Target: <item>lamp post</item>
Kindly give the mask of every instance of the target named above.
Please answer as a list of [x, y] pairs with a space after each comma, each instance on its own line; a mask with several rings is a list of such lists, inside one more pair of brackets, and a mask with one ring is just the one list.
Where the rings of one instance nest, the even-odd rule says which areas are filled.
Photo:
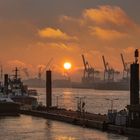
[[59, 97], [63, 96], [61, 95], [56, 95], [56, 105], [58, 109], [59, 103]]
[[119, 100], [119, 98], [112, 99], [106, 98], [104, 99], [107, 100], [111, 102], [111, 112], [113, 112], [113, 104], [115, 100]]
[[81, 116], [82, 112], [83, 114], [83, 118], [85, 115], [85, 103], [84, 99], [87, 97], [84, 96], [82, 97], [75, 97], [77, 100], [77, 110], [79, 115]]

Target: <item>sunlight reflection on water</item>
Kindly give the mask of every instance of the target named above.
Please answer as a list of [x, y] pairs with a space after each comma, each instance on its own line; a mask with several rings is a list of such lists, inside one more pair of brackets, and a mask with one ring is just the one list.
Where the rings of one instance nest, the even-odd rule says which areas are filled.
[[[75, 96], [76, 97], [79, 96], [85, 96], [86, 98], [86, 111], [94, 113], [97, 113], [106, 114], [108, 109], [110, 109], [111, 105], [111, 102], [104, 99], [107, 98], [111, 99], [118, 98], [120, 99], [116, 101], [114, 101], [113, 107], [114, 105], [114, 109], [120, 110], [125, 108], [126, 105], [129, 104], [129, 91], [105, 91], [89, 89], [68, 89], [54, 88], [53, 91], [53, 105], [56, 105], [56, 96], [59, 95], [63, 95], [59, 97], [59, 107], [64, 108], [75, 110], [76, 110], [76, 105], [77, 105]], [[45, 88], [38, 88], [39, 96], [39, 100], [45, 104]]]
[[49, 120], [40, 118], [22, 115], [19, 117], [6, 117], [0, 118], [0, 139], [5, 140], [119, 140], [117, 139], [124, 140], [129, 140], [131, 139], [127, 137], [114, 134], [103, 132], [97, 130], [84, 128], [78, 126], [72, 125], [65, 123], [54, 121]]

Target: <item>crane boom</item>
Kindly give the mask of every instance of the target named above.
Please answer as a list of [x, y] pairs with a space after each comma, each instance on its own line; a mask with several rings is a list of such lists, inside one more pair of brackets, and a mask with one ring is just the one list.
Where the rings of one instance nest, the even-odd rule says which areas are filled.
[[28, 69], [26, 68], [24, 68], [22, 69], [26, 76], [29, 77]]
[[40, 80], [42, 76], [42, 75], [46, 69], [50, 66], [52, 61], [53, 61], [53, 58], [51, 58], [48, 62], [45, 68], [41, 67], [39, 67], [38, 71], [39, 69], [38, 76]]
[[48, 62], [46, 66], [41, 73], [45, 73], [43, 72], [50, 66], [52, 61], [53, 61], [53, 58], [51, 58]]
[[125, 71], [126, 69], [126, 64], [124, 60], [123, 54], [121, 52], [121, 57], [124, 69]]
[[107, 65], [105, 59], [105, 57], [103, 55], [102, 57], [105, 69], [106, 72], [107, 70]]
[[84, 55], [82, 54], [83, 63], [84, 65], [86, 71], [87, 69], [87, 65]]
[[99, 72], [94, 69], [88, 62], [85, 58], [85, 57], [82, 53], [81, 57], [82, 55], [82, 58], [84, 66], [83, 76], [82, 81], [87, 84], [88, 83], [92, 83], [96, 80], [94, 79], [98, 77], [95, 77]]

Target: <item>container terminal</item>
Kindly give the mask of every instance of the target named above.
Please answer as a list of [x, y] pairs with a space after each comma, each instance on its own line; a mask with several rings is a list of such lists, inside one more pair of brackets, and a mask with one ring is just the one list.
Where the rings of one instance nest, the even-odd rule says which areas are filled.
[[[108, 61], [106, 60], [105, 56], [102, 56], [102, 63], [104, 68], [103, 72], [91, 66], [91, 65], [83, 53], [81, 56], [83, 64], [84, 67], [83, 72], [81, 79], [81, 82], [73, 82], [69, 76], [67, 76], [61, 79], [53, 79], [52, 84], [53, 87], [56, 88], [80, 88], [87, 89], [106, 90], [129, 90], [130, 88], [130, 82], [129, 84], [130, 78], [130, 62], [126, 62], [126, 61], [122, 53], [121, 52], [120, 56], [123, 68], [123, 69], [121, 72], [112, 67]], [[42, 77], [44, 70], [42, 70], [39, 68], [38, 72], [38, 76], [39, 77], [35, 78], [24, 80], [24, 83], [32, 87], [45, 87], [45, 81]], [[47, 65], [46, 68], [48, 65], [47, 63]]]
[[[53, 81], [54, 87], [64, 87], [79, 88], [88, 89], [105, 90], [128, 90], [130, 89], [129, 84], [130, 86], [129, 80], [130, 82], [130, 63], [125, 61], [123, 54], [122, 53], [120, 54], [123, 68], [123, 70], [122, 72], [115, 70], [105, 58], [105, 56], [102, 56], [102, 59], [104, 68], [103, 75], [103, 79], [101, 78], [102, 72], [91, 66], [91, 65], [85, 57], [83, 53], [81, 56], [82, 56], [83, 66], [84, 66], [83, 75], [81, 79], [81, 82], [74, 82], [70, 81], [70, 78], [65, 79], [61, 80], [62, 79]], [[117, 78], [115, 77], [120, 77], [121, 75], [121, 78]]]

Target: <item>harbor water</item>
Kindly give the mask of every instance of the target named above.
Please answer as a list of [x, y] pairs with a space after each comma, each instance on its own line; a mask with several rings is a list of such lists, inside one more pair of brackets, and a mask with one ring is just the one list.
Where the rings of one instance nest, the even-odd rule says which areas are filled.
[[[52, 102], [54, 106], [58, 106], [57, 105], [61, 108], [71, 109], [72, 110], [76, 110], [77, 108], [77, 98], [82, 97], [84, 97], [86, 111], [89, 112], [95, 113], [106, 114], [109, 108], [110, 110], [111, 108], [111, 100], [113, 100], [113, 109], [115, 109], [119, 110], [123, 109], [128, 105], [130, 101], [129, 102], [130, 95], [129, 91], [115, 91], [101, 90], [85, 89], [81, 89], [63, 88], [54, 88], [52, 92]], [[45, 88], [38, 88], [37, 90], [39, 94], [37, 99], [45, 105], [46, 96], [45, 91], [46, 93]]]
[[[108, 133], [100, 131], [94, 129], [90, 129], [65, 123], [52, 120], [29, 116], [23, 115], [22, 115], [18, 117], [0, 117], [0, 140], [139, 140], [139, 138], [137, 137], [124, 136], [116, 134]], [[109, 99], [116, 99], [113, 104], [113, 108], [119, 110], [124, 108], [129, 102], [129, 91], [100, 91], [88, 89], [89, 90], [81, 89], [53, 89], [53, 105], [57, 105], [61, 108], [65, 108], [69, 109], [76, 110], [77, 104], [77, 97], [85, 97], [86, 107], [86, 111], [95, 113], [99, 113], [103, 114], [107, 113], [107, 110], [111, 108], [111, 103]], [[37, 98], [40, 99], [38, 100], [44, 104], [45, 104], [45, 100], [46, 98], [45, 93], [45, 89], [44, 88], [41, 88], [37, 89], [39, 94]]]
[[[72, 125], [66, 123], [49, 120], [35, 117], [21, 115], [20, 117], [8, 117], [0, 118], [0, 140], [130, 140], [132, 139], [125, 136], [123, 136], [114, 134], [103, 132], [97, 130], [84, 128], [78, 126]], [[135, 138], [135, 140], [139, 139], [137, 138]]]

